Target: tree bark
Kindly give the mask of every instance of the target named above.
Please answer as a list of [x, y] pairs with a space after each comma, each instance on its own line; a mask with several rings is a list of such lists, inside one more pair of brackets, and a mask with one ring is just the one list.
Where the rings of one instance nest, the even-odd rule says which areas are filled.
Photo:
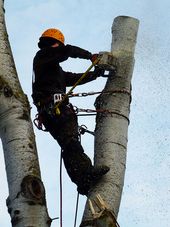
[[102, 94], [98, 96], [95, 103], [96, 109], [107, 110], [106, 113], [98, 113], [96, 118], [95, 141], [95, 154], [94, 159], [95, 165], [109, 165], [110, 170], [93, 189], [88, 196], [90, 202], [93, 202], [94, 208], [99, 213], [99, 207], [97, 207], [95, 202], [98, 193], [100, 195], [106, 205], [100, 209], [104, 210], [104, 216], [102, 211], [101, 215], [92, 215], [88, 201], [86, 205], [81, 226], [99, 226], [103, 227], [114, 226], [118, 226], [115, 219], [117, 218], [122, 194], [126, 164], [127, 142], [128, 141], [127, 136], [128, 131], [131, 95], [131, 81], [134, 64], [134, 53], [136, 41], [139, 22], [137, 19], [125, 16], [121, 16], [114, 19], [112, 30], [112, 40], [111, 51], [114, 58], [112, 64], [115, 68], [115, 72], [110, 72], [107, 82]]
[[0, 0], [0, 134], [3, 146], [9, 193], [9, 196], [7, 202], [8, 211], [11, 217], [12, 226], [19, 227], [27, 226], [42, 227], [50, 226], [51, 221], [48, 215], [46, 206], [44, 185], [41, 180], [40, 171], [32, 123], [30, 117], [30, 108], [27, 97], [23, 92], [18, 79], [17, 74], [8, 39], [5, 22], [4, 13], [4, 1]]

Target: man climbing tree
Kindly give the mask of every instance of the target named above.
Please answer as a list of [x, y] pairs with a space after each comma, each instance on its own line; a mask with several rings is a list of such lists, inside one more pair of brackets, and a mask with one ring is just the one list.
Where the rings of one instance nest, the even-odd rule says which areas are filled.
[[[50, 132], [50, 133], [59, 144], [62, 150], [62, 157], [68, 174], [73, 182], [77, 185], [77, 189], [80, 194], [87, 195], [92, 186], [94, 186], [101, 177], [109, 171], [109, 167], [105, 166], [94, 167], [89, 157], [84, 152], [83, 148], [79, 142], [77, 117], [72, 105], [69, 102], [69, 98], [64, 98], [66, 93], [66, 86], [73, 86], [82, 77], [82, 73], [65, 72], [59, 64], [70, 57], [75, 58], [80, 58], [90, 60], [93, 62], [97, 59], [98, 55], [96, 54], [92, 54], [88, 51], [75, 46], [64, 44], [64, 36], [60, 30], [51, 28], [45, 31], [44, 31], [39, 40], [38, 47], [40, 48], [35, 57], [33, 63], [33, 92], [32, 97], [38, 111], [38, 125], [43, 124], [46, 130]], [[83, 84], [91, 81], [104, 74], [104, 70], [95, 66], [94, 71], [89, 72], [86, 78], [83, 78], [79, 84]], [[61, 104], [57, 106], [59, 102]]]

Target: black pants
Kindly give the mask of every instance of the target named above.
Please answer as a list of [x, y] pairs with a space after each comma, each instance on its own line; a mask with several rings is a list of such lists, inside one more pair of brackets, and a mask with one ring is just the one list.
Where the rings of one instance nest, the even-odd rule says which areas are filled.
[[48, 108], [41, 111], [42, 120], [45, 127], [56, 140], [62, 149], [62, 155], [67, 172], [70, 177], [72, 181], [78, 185], [81, 184], [83, 177], [86, 173], [92, 166], [91, 160], [90, 159], [84, 152], [83, 148], [80, 143], [79, 141], [77, 116], [71, 104], [67, 105], [62, 105], [60, 108], [60, 115], [56, 115], [51, 113], [48, 109]]

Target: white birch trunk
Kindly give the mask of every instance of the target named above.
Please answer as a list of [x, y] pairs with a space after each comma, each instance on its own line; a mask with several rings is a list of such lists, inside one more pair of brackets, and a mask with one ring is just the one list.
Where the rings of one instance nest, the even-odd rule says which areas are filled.
[[[110, 110], [113, 114], [104, 114], [98, 113], [96, 118], [95, 141], [95, 165], [108, 165], [110, 169], [109, 173], [105, 175], [102, 179], [89, 195], [89, 198], [92, 202], [96, 197], [98, 192], [108, 205], [109, 210], [114, 213], [115, 218], [117, 218], [121, 199], [126, 165], [127, 139], [129, 120], [131, 93], [131, 81], [134, 64], [134, 53], [138, 28], [139, 22], [137, 19], [124, 16], [115, 18], [112, 28], [113, 37], [112, 42], [111, 51], [115, 58], [114, 65], [116, 65], [116, 73], [109, 76], [104, 91], [96, 100], [96, 109]], [[87, 202], [81, 226], [86, 226], [90, 227], [95, 223], [88, 220], [93, 220], [93, 218]], [[107, 213], [103, 217], [98, 219], [98, 226], [104, 227], [111, 226], [117, 226], [114, 220], [109, 218], [109, 212]]]
[[45, 197], [45, 192], [43, 184], [41, 180], [39, 165], [35, 142], [34, 134], [32, 124], [30, 117], [30, 107], [26, 96], [23, 92], [19, 83], [10, 47], [6, 30], [4, 15], [4, 1], [0, 0], [0, 136], [2, 141], [4, 153], [7, 177], [9, 192], [9, 196], [7, 200], [8, 211], [11, 217], [12, 226], [19, 227], [27, 226], [36, 227], [45, 227], [50, 226], [50, 219], [47, 212]]

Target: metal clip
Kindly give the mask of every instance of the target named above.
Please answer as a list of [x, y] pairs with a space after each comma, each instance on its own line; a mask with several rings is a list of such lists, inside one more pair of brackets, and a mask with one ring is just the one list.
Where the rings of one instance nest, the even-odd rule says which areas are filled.
[[88, 128], [84, 125], [82, 125], [78, 127], [79, 133], [83, 135], [85, 132], [86, 132], [94, 136], [95, 134], [95, 133], [87, 129]]
[[57, 93], [53, 95], [54, 104], [56, 104], [56, 102], [58, 102], [62, 101], [63, 97], [63, 95], [61, 93], [57, 94]]

